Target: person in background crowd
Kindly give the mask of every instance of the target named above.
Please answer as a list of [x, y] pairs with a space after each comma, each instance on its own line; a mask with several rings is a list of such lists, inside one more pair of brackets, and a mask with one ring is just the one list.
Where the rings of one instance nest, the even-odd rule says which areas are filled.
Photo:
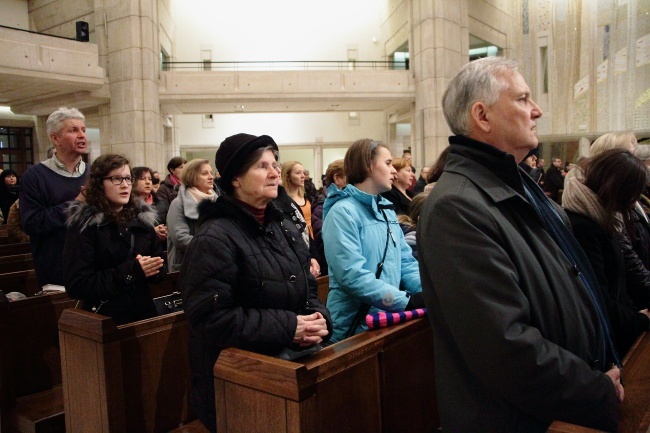
[[162, 180], [160, 178], [160, 175], [158, 171], [152, 171], [152, 180], [155, 179], [157, 179], [158, 181]]
[[535, 155], [537, 148], [530, 151], [528, 155], [524, 158], [524, 160], [519, 163], [519, 166], [530, 176], [532, 172], [536, 167], [536, 157]]
[[422, 208], [428, 194], [428, 192], [424, 192], [416, 195], [412, 200], [409, 206], [409, 214], [398, 215], [398, 219], [405, 238], [406, 243], [411, 247], [413, 257], [417, 260], [418, 256], [416, 239], [417, 225]]
[[576, 176], [566, 184], [562, 200], [576, 237], [586, 254], [594, 270], [607, 306], [618, 352], [624, 356], [637, 338], [642, 332], [650, 330], [650, 314], [647, 307], [641, 311], [634, 306], [627, 293], [624, 259], [621, 246], [622, 238], [627, 237], [624, 241], [630, 243], [629, 239], [634, 237], [634, 229], [631, 219], [632, 208], [646, 185], [648, 175], [646, 166], [626, 149], [610, 149], [582, 162], [582, 182]]
[[[312, 224], [313, 220], [311, 212], [311, 203], [304, 195], [304, 188], [303, 183], [304, 177], [302, 165], [296, 161], [288, 161], [281, 165], [277, 165], [280, 169], [279, 173], [281, 177], [283, 185], [279, 185], [277, 197], [273, 200], [276, 206], [285, 214], [285, 218], [289, 220], [294, 224], [301, 234], [303, 240], [310, 250], [311, 260], [310, 272], [317, 279], [321, 274], [321, 266], [317, 259], [317, 252], [313, 243], [313, 228]], [[321, 221], [317, 221], [317, 225], [322, 225]]]
[[160, 181], [159, 179], [154, 177], [153, 179], [152, 177], [152, 192], [157, 193], [160, 187]]
[[356, 334], [366, 329], [365, 316], [380, 311], [396, 312], [423, 307], [418, 264], [405, 240], [390, 202], [379, 194], [390, 190], [397, 172], [392, 164], [392, 156], [386, 146], [370, 139], [362, 139], [354, 142], [345, 153], [344, 164], [348, 185], [342, 190], [331, 191], [325, 201], [323, 212], [324, 217], [323, 236], [325, 255], [328, 263], [330, 288], [326, 305], [331, 313], [334, 326], [331, 342], [337, 342]]
[[81, 300], [83, 309], [114, 318], [117, 325], [154, 317], [156, 310], [147, 284], [165, 274], [162, 244], [158, 241], [154, 228], [156, 216], [150, 207], [131, 195], [133, 180], [127, 159], [119, 155], [107, 154], [98, 157], [92, 164], [89, 177], [79, 201], [72, 203], [69, 208], [68, 227], [63, 252], [66, 291], [71, 298]]
[[563, 189], [564, 183], [564, 178], [561, 170], [562, 162], [560, 158], [553, 157], [552, 160], [552, 164], [546, 172], [545, 178], [544, 189], [547, 194], [547, 196], [557, 203], [560, 203], [559, 198], [559, 191]]
[[449, 145], [441, 152], [438, 158], [432, 167], [428, 179], [428, 184], [425, 188], [425, 192], [429, 192], [433, 187], [440, 177], [444, 171], [447, 156], [449, 152]]
[[466, 64], [450, 82], [442, 101], [443, 112], [453, 134], [444, 172], [426, 200], [418, 225], [417, 236], [424, 297], [434, 335], [436, 387], [442, 430], [456, 433], [475, 432], [545, 432], [553, 419], [608, 431], [617, 431], [619, 405], [625, 396], [619, 369], [609, 367], [621, 362], [612, 343], [610, 325], [601, 302], [596, 278], [584, 253], [566, 224], [565, 211], [547, 198], [534, 181], [517, 166], [537, 144], [536, 121], [543, 113], [531, 98], [530, 91], [514, 60], [490, 56]]
[[425, 186], [429, 183], [428, 180], [429, 175], [431, 168], [426, 166], [421, 169], [419, 178], [418, 178], [414, 187], [412, 191], [414, 194], [418, 194], [424, 191]]
[[7, 219], [7, 227], [8, 239], [10, 243], [22, 243], [29, 242], [29, 236], [23, 231], [20, 219], [19, 202], [21, 200], [16, 200], [9, 209], [9, 213]]
[[396, 175], [393, 181], [391, 189], [380, 194], [392, 203], [395, 211], [398, 215], [402, 214], [404, 215], [408, 214], [409, 205], [414, 194], [409, 188], [415, 176], [410, 163], [407, 159], [401, 158], [396, 158], [392, 160], [392, 165], [396, 171]]
[[169, 173], [161, 184], [157, 193], [158, 197], [166, 203], [169, 208], [171, 203], [177, 196], [181, 181], [180, 180], [180, 176], [187, 162], [186, 159], [180, 156], [172, 157], [167, 165], [167, 168]]
[[317, 190], [308, 170], [303, 168], [303, 172], [305, 177], [304, 183], [305, 195], [311, 203], [315, 203], [317, 196]]
[[181, 274], [185, 312], [190, 328], [190, 359], [192, 371], [192, 391], [191, 402], [201, 421], [212, 432], [216, 431], [215, 397], [213, 368], [221, 350], [230, 347], [279, 356], [286, 347], [299, 352], [327, 340], [331, 332], [331, 321], [327, 310], [318, 299], [316, 281], [309, 272], [309, 253], [295, 226], [284, 219], [284, 214], [271, 202], [277, 195], [280, 176], [276, 169], [278, 154], [277, 146], [271, 137], [238, 134], [227, 138], [221, 144], [216, 155], [217, 168], [221, 174], [222, 195], [214, 202], [205, 200], [200, 206], [200, 226], [193, 239], [184, 259]]
[[7, 224], [10, 206], [18, 199], [19, 191], [19, 186], [16, 172], [11, 169], [4, 169], [0, 175], [0, 207], [4, 220], [3, 224]]
[[[650, 145], [646, 144], [641, 144], [637, 146], [635, 154], [639, 159], [643, 161], [650, 171]], [[647, 217], [650, 219], [650, 182], [644, 189], [639, 201]]]
[[543, 184], [544, 186], [545, 172], [545, 159], [541, 158], [538, 158], [537, 163], [537, 167], [538, 171], [536, 174], [536, 178], [538, 178], [538, 185], [544, 189]]
[[154, 228], [160, 240], [166, 241], [167, 237], [167, 228], [165, 224], [167, 215], [168, 207], [166, 203], [157, 196], [153, 189], [153, 179], [151, 169], [147, 167], [139, 166], [141, 167], [134, 167], [131, 171], [134, 180], [133, 187], [133, 194], [142, 199], [147, 204], [151, 206], [156, 213], [158, 223]]
[[288, 161], [282, 164], [282, 184], [290, 198], [300, 207], [307, 226], [307, 232], [311, 240], [313, 237], [313, 232], [311, 218], [311, 203], [305, 192], [305, 180], [304, 167], [298, 161]]
[[[322, 276], [329, 275], [328, 266], [324, 251], [324, 246], [322, 236], [322, 231], [323, 209], [324, 199], [318, 200], [315, 205], [312, 213], [315, 220], [321, 222], [315, 227], [314, 234], [314, 248], [316, 252], [315, 257], [320, 266]], [[347, 184], [347, 179], [344, 170], [344, 160], [340, 159], [334, 161], [328, 165], [323, 181], [324, 189], [326, 196], [331, 192], [345, 188]]]
[[[641, 204], [637, 201], [631, 210], [629, 216], [634, 228], [634, 236], [619, 236], [617, 241], [624, 258], [626, 278], [627, 293], [634, 303], [638, 311], [650, 306], [650, 225]], [[634, 154], [637, 148], [637, 141], [634, 133], [607, 133], [597, 138], [589, 149], [592, 158], [608, 150], [617, 149], [622, 149]], [[584, 172], [582, 166], [576, 166], [567, 173], [564, 180], [565, 190], [573, 178], [577, 179], [577, 185], [584, 183]], [[564, 198], [561, 203], [564, 205]]]
[[66, 235], [66, 212], [69, 202], [78, 197], [88, 176], [86, 172], [87, 168], [81, 157], [87, 153], [87, 144], [85, 132], [85, 118], [79, 110], [62, 107], [51, 114], [46, 121], [46, 131], [57, 152], [49, 159], [29, 167], [21, 179], [20, 200], [20, 213], [23, 230], [30, 238], [30, 244], [36, 273], [40, 287], [46, 284], [64, 285], [63, 264], [62, 251]]
[[195, 159], [186, 164], [180, 175], [181, 184], [177, 196], [171, 203], [167, 216], [166, 225], [168, 229], [167, 240], [167, 254], [170, 271], [180, 271], [183, 258], [196, 230], [199, 214], [198, 207], [201, 201], [206, 200], [214, 201], [218, 198], [213, 188], [213, 180], [212, 169], [208, 160], [202, 159]]
[[[415, 174], [415, 170], [413, 166], [412, 159], [412, 155], [410, 150], [404, 150], [403, 153], [402, 158], [407, 160], [411, 166], [414, 174]], [[413, 177], [407, 189], [410, 190], [414, 189], [415, 183], [415, 177]]]

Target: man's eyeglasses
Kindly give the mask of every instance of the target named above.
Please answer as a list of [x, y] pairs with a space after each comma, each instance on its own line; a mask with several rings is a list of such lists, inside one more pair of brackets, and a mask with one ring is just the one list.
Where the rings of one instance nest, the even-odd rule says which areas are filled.
[[111, 176], [109, 177], [104, 177], [103, 180], [106, 180], [110, 179], [113, 184], [116, 185], [121, 185], [124, 180], [128, 185], [132, 185], [133, 183], [133, 178], [130, 176]]

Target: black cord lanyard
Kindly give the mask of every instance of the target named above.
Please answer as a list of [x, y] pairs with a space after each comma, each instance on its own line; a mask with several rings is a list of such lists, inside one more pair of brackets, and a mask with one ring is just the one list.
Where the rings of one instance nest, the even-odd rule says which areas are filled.
[[[383, 207], [379, 207], [386, 224], [387, 231], [385, 247], [381, 261], [378, 263], [375, 275], [376, 279], [379, 279], [382, 273], [384, 264], [386, 257], [390, 239], [392, 239], [394, 246], [397, 246], [392, 232], [390, 228], [390, 224], [386, 215]], [[348, 338], [352, 336], [370, 310], [371, 306], [367, 304], [362, 304], [355, 317], [350, 327], [346, 333], [344, 338]]]

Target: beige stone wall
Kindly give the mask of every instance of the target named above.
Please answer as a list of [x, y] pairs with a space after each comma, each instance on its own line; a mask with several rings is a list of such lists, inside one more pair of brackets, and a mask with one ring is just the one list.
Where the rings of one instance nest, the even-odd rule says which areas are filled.
[[94, 29], [92, 24], [94, 20], [94, 4], [93, 0], [28, 0], [28, 7], [30, 23], [30, 30], [49, 34], [71, 38], [76, 38], [76, 21], [85, 21], [89, 23], [91, 38], [92, 42]]
[[[583, 137], [593, 139], [605, 132], [634, 130], [641, 136], [650, 133], [650, 0], [565, 0], [561, 1], [541, 0], [534, 2], [529, 0], [530, 18], [530, 33], [523, 36], [524, 52], [529, 55], [525, 74], [544, 112], [544, 116], [538, 124], [541, 141], [552, 142], [560, 138], [568, 140]], [[549, 93], [545, 95], [540, 93], [543, 71], [539, 50], [540, 44], [545, 42], [548, 47]]]

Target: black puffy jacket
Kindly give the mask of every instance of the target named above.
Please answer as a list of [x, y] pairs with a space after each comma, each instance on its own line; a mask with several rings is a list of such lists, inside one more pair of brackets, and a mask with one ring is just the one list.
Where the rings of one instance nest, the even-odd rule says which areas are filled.
[[160, 273], [147, 279], [135, 257], [139, 254], [146, 256], [163, 256], [164, 252], [153, 228], [156, 220], [156, 215], [149, 206], [140, 201], [136, 201], [141, 210], [137, 217], [125, 227], [121, 227], [97, 208], [80, 202], [75, 202], [68, 208], [69, 216], [65, 245], [63, 250], [65, 283], [67, 293], [71, 298], [82, 300], [84, 309], [89, 311], [94, 307], [101, 306], [97, 312], [113, 318], [118, 325], [156, 316], [156, 312], [147, 283], [156, 281], [165, 274], [164, 266]]
[[199, 206], [199, 226], [186, 252], [181, 268], [181, 284], [186, 315], [190, 326], [190, 360], [192, 369], [193, 391], [191, 401], [201, 420], [211, 431], [215, 431], [215, 406], [212, 368], [221, 350], [231, 346], [264, 354], [276, 354], [286, 347], [292, 346], [297, 324], [297, 315], [319, 312], [325, 317], [331, 334], [331, 320], [327, 310], [318, 299], [316, 281], [309, 272], [309, 252], [294, 224], [283, 219], [283, 214], [272, 202], [267, 205], [264, 224], [260, 225], [253, 215], [230, 198], [220, 197], [215, 202], [205, 201]]

